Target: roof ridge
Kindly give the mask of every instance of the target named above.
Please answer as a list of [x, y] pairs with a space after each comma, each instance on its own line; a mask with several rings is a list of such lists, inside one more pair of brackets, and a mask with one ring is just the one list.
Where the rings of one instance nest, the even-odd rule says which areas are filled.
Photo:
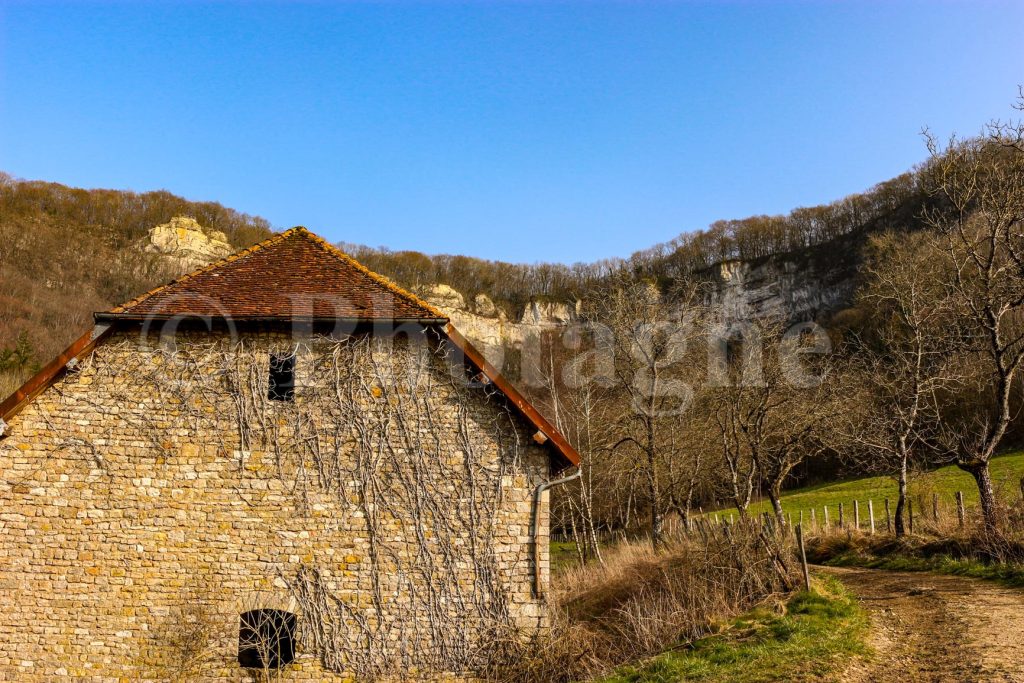
[[157, 294], [169, 288], [192, 279], [200, 275], [227, 264], [248, 256], [269, 246], [285, 239], [294, 234], [299, 234], [303, 233], [312, 236], [307, 229], [301, 226], [297, 226], [283, 232], [275, 234], [264, 240], [242, 250], [234, 253], [196, 270], [188, 273], [146, 292], [139, 296], [108, 311], [110, 313], [122, 313], [142, 303]]
[[319, 236], [298, 225], [294, 230], [301, 230], [309, 238], [331, 255], [339, 258], [393, 293], [404, 298], [408, 301], [427, 310], [438, 318], [448, 319], [449, 316], [424, 300], [400, 286], [388, 278], [368, 268], [356, 259]]

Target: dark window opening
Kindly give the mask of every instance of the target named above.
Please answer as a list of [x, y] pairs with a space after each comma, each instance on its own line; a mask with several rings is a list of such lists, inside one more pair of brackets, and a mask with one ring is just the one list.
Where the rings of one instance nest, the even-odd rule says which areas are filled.
[[270, 369], [268, 399], [278, 401], [294, 401], [295, 381], [295, 367], [296, 357], [293, 353], [286, 355], [279, 355], [271, 354], [270, 359]]
[[296, 626], [296, 615], [290, 612], [274, 609], [257, 609], [242, 613], [240, 621], [238, 662], [242, 668], [279, 669], [293, 661], [295, 656]]

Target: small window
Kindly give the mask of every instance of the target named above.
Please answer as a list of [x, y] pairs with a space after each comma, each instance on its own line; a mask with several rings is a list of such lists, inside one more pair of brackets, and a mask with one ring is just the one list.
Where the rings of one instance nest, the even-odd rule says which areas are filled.
[[296, 358], [295, 353], [285, 354], [272, 354], [270, 358], [268, 399], [278, 401], [294, 402], [295, 378], [295, 366]]
[[296, 624], [296, 615], [290, 612], [274, 609], [257, 609], [242, 613], [240, 620], [238, 661], [241, 667], [268, 670], [280, 669], [293, 661], [295, 656]]

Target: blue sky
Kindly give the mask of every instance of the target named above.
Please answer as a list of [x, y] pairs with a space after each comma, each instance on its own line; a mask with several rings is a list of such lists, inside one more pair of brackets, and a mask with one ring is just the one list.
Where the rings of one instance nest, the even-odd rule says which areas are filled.
[[874, 3], [541, 3], [144, 3], [59, 4], [0, 1], [0, 168], [16, 176], [90, 187], [166, 190], [264, 216], [279, 228], [302, 224], [330, 239], [517, 261], [585, 261], [628, 253], [723, 218], [778, 212], [837, 199], [904, 171], [925, 157], [919, 131], [927, 124], [940, 134], [976, 132], [987, 119], [1009, 116], [1018, 83], [1024, 83], [1024, 3]]

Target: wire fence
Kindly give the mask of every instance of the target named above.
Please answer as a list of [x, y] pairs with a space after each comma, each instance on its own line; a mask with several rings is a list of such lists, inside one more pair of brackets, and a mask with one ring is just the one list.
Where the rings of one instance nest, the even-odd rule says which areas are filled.
[[[782, 523], [783, 528], [793, 529], [799, 524], [807, 536], [814, 536], [836, 533], [891, 534], [895, 532], [896, 501], [887, 497], [878, 498], [859, 498], [784, 512]], [[938, 493], [914, 495], [906, 498], [903, 514], [905, 532], [909, 534], [922, 533], [946, 533], [972, 525], [980, 521], [980, 507], [966, 505], [963, 491], [956, 491], [952, 496]], [[705, 512], [698, 510], [687, 517], [674, 516], [665, 520], [665, 534], [669, 536], [688, 535], [710, 527], [736, 525], [742, 517], [736, 510]], [[593, 534], [600, 545], [649, 537], [649, 529], [641, 528], [626, 529], [600, 529]], [[774, 529], [780, 524], [773, 511], [749, 512], [745, 517], [752, 523]], [[578, 536], [569, 530], [555, 530], [549, 535], [552, 543], [575, 543]]]

